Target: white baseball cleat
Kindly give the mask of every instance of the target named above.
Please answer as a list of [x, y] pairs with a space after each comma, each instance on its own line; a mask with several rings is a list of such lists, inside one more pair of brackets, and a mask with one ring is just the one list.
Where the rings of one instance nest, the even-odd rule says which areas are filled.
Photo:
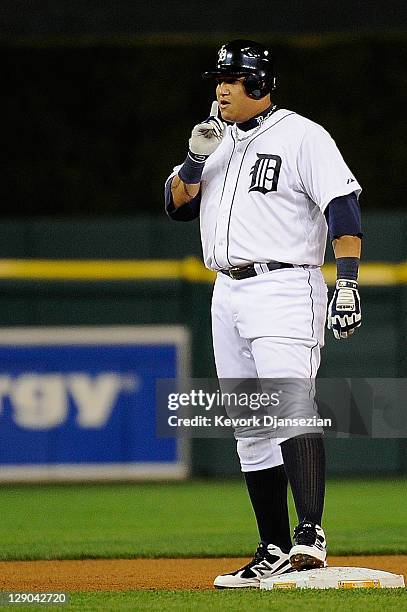
[[294, 545], [289, 553], [289, 559], [292, 567], [297, 570], [326, 567], [326, 557], [327, 555], [325, 535], [323, 529], [317, 524], [307, 521], [302, 521], [296, 528], [294, 532]]
[[270, 544], [266, 547], [263, 543], [260, 543], [252, 560], [248, 564], [232, 573], [217, 576], [214, 582], [215, 588], [259, 588], [261, 579], [279, 575], [292, 571], [288, 555], [275, 545]]

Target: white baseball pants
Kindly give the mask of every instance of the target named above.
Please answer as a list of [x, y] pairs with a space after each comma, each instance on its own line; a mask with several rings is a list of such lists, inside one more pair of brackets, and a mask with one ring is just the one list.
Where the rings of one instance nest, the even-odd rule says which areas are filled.
[[[324, 332], [327, 304], [327, 288], [320, 269], [297, 266], [268, 272], [248, 279], [234, 280], [222, 273], [218, 273], [214, 288], [212, 302], [212, 327], [214, 354], [218, 378], [258, 378], [262, 379], [287, 378], [312, 379], [316, 377], [320, 362], [320, 350], [324, 343]], [[237, 450], [243, 472], [259, 470], [281, 465], [283, 461], [279, 444], [284, 439], [274, 438], [244, 437], [237, 440]]]

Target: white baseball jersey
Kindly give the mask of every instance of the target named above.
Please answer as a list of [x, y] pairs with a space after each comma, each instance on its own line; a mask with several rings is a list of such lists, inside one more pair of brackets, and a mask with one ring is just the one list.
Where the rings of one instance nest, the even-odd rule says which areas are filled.
[[[333, 139], [321, 126], [289, 110], [278, 109], [252, 130], [243, 131], [236, 126], [228, 126], [221, 144], [206, 162], [202, 176], [200, 218], [204, 263], [209, 269], [217, 270], [254, 263], [277, 261], [301, 265], [305, 264], [319, 266], [323, 264], [328, 226], [322, 213], [333, 198], [354, 192], [359, 195], [361, 187], [344, 161]], [[178, 165], [174, 170], [174, 174], [180, 169]]]
[[[355, 192], [358, 196], [362, 189], [343, 159], [334, 141], [321, 126], [289, 110], [281, 109], [270, 114], [251, 130], [243, 131], [235, 125], [227, 127], [221, 143], [205, 163], [201, 184], [200, 222], [204, 262], [209, 269], [217, 270], [254, 263], [257, 276], [236, 280], [219, 272], [215, 283], [212, 304], [212, 331], [216, 368], [219, 379], [235, 379], [258, 378], [262, 380], [286, 378], [312, 380], [316, 376], [320, 362], [320, 350], [324, 343], [324, 327], [327, 304], [327, 289], [319, 266], [323, 263], [327, 233], [324, 211], [332, 199]], [[239, 458], [244, 472], [270, 468], [283, 462], [278, 438], [260, 436], [240, 438], [237, 432]], [[272, 261], [291, 263], [296, 267], [271, 270], [260, 264]], [[172, 176], [180, 169], [177, 165]]]

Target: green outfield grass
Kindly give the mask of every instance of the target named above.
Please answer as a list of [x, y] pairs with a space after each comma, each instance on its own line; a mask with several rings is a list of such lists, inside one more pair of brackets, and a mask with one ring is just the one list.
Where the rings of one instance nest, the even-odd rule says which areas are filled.
[[[243, 556], [251, 554], [257, 542], [255, 524], [243, 481], [213, 482], [192, 481], [184, 483], [174, 483], [55, 486], [0, 486], [0, 560], [28, 559], [201, 556]], [[407, 512], [406, 505], [407, 479], [389, 480], [341, 480], [328, 482], [325, 522], [330, 554], [407, 553]]]
[[333, 590], [325, 591], [286, 591], [282, 592], [238, 591], [143, 591], [114, 593], [110, 592], [100, 593], [80, 593], [72, 594], [70, 602], [64, 609], [75, 610], [127, 610], [170, 611], [189, 610], [195, 612], [217, 611], [240, 612], [251, 610], [268, 610], [289, 611], [298, 610], [312, 612], [325, 612], [329, 610], [340, 610], [344, 612], [352, 610], [367, 610], [371, 612], [383, 612], [383, 610], [402, 610], [407, 608], [407, 593], [405, 589], [383, 589], [346, 592]]
[[[269, 592], [250, 589], [252, 590], [217, 591], [171, 590], [107, 592], [83, 592], [71, 593], [69, 603], [61, 607], [52, 605], [52, 609], [63, 612], [69, 610], [92, 611], [145, 610], [151, 612], [175, 611], [208, 612], [243, 612], [257, 610], [275, 610], [279, 612], [291, 611], [320, 612], [335, 611], [348, 612], [358, 610], [374, 612], [400, 611], [407, 608], [407, 589], [376, 589], [348, 591], [331, 590], [325, 591], [313, 590], [302, 590]], [[26, 605], [23, 608], [28, 611], [38, 611], [39, 607]]]
[[[175, 611], [212, 612], [242, 612], [258, 610], [275, 610], [279, 612], [290, 612], [299, 610], [307, 612], [323, 612], [340, 610], [346, 612], [357, 610], [361, 611], [380, 612], [407, 609], [407, 589], [381, 589], [347, 592], [331, 590], [327, 591], [300, 591], [266, 592], [254, 590], [234, 591], [162, 591], [91, 592], [71, 594], [69, 603], [63, 607], [54, 607], [50, 609], [63, 612], [69, 610], [91, 611], [144, 610], [151, 612]], [[39, 610], [38, 606], [24, 606], [24, 610], [29, 611]]]

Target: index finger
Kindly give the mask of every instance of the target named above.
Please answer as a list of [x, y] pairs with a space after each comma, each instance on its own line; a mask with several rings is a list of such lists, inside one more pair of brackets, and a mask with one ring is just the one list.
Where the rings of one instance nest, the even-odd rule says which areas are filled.
[[210, 111], [210, 116], [217, 117], [218, 117], [218, 103], [216, 100], [214, 102], [213, 100]]

